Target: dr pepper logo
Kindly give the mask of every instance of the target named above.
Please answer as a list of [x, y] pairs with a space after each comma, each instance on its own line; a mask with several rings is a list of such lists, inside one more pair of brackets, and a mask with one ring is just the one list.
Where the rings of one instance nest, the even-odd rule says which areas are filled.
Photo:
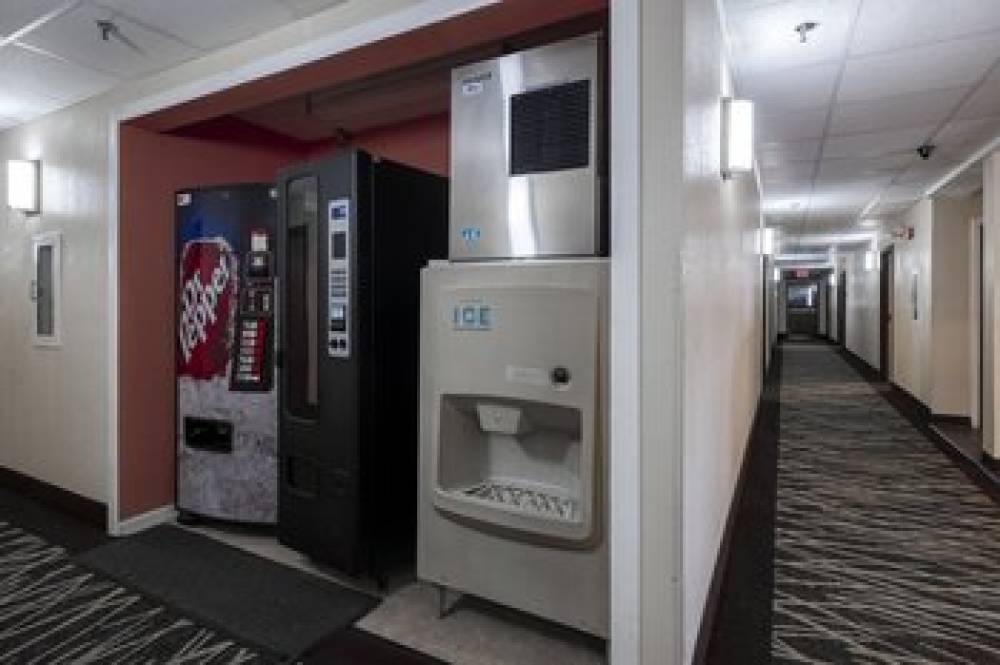
[[179, 350], [179, 374], [205, 380], [218, 376], [226, 376], [231, 347], [232, 329], [235, 314], [238, 272], [236, 256], [224, 238], [206, 240], [196, 240], [186, 243], [182, 249], [180, 265]]

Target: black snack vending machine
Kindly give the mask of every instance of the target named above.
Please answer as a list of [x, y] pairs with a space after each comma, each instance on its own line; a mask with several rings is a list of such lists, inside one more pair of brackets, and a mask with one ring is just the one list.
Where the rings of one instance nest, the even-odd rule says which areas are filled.
[[247, 184], [181, 191], [176, 194], [177, 325], [177, 506], [182, 518], [207, 517], [231, 521], [275, 524], [277, 517], [278, 452], [277, 445], [277, 396], [274, 360], [276, 313], [275, 287], [276, 197], [272, 184]]
[[446, 178], [373, 157], [361, 151], [347, 150], [323, 161], [297, 166], [280, 174], [277, 183], [279, 207], [279, 272], [282, 276], [279, 408], [280, 458], [279, 540], [289, 546], [351, 574], [368, 572], [381, 579], [387, 565], [413, 559], [417, 510], [420, 271], [430, 260], [448, 258], [448, 187]]

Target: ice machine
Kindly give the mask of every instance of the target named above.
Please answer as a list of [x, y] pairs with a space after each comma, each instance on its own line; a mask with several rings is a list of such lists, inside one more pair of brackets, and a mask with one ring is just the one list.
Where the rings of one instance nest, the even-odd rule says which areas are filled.
[[598, 256], [607, 254], [607, 230], [604, 211], [605, 168], [603, 35], [592, 34], [465, 66], [453, 71], [451, 97], [451, 208], [450, 259], [455, 260], [477, 260], [519, 257]]
[[177, 267], [176, 354], [177, 396], [177, 471], [176, 502], [182, 518], [207, 517], [240, 522], [275, 523], [277, 515], [278, 450], [277, 445], [277, 398], [274, 372], [275, 298], [274, 288], [276, 212], [273, 187], [268, 184], [246, 184], [187, 190], [176, 193], [176, 263]]
[[431, 259], [447, 256], [447, 179], [353, 150], [345, 150], [326, 160], [295, 167], [279, 175], [281, 307], [282, 311], [280, 410], [281, 465], [279, 539], [287, 545], [354, 575], [369, 572], [380, 578], [388, 565], [414, 556], [417, 504], [419, 333], [420, 270]]
[[422, 287], [421, 486], [418, 577], [446, 588], [481, 596], [603, 637], [608, 632], [607, 506], [605, 490], [605, 440], [607, 269], [606, 258], [544, 261], [436, 262], [424, 271]]

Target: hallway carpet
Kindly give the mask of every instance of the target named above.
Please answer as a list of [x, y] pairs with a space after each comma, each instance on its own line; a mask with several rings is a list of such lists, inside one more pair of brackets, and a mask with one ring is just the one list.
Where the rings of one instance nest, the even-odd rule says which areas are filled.
[[1000, 663], [1000, 509], [947, 458], [865, 381], [831, 346], [789, 344], [784, 346], [778, 463], [775, 557], [775, 586], [772, 646], [774, 663]]

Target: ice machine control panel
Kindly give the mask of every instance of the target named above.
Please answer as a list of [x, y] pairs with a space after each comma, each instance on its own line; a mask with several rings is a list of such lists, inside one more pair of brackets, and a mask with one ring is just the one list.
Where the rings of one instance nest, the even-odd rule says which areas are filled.
[[329, 252], [328, 273], [328, 356], [336, 358], [348, 358], [350, 353], [350, 336], [349, 332], [350, 310], [350, 263], [349, 259], [350, 237], [350, 199], [337, 199], [329, 202], [328, 213]]

